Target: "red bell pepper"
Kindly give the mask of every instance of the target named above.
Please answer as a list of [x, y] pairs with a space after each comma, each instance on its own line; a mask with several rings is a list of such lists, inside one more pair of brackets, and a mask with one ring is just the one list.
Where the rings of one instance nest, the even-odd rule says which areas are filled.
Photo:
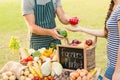
[[20, 61], [22, 63], [26, 63], [30, 61], [33, 61], [34, 60], [32, 56], [28, 56], [28, 57]]
[[69, 23], [72, 25], [77, 25], [79, 21], [80, 20], [76, 17], [73, 17], [69, 19]]

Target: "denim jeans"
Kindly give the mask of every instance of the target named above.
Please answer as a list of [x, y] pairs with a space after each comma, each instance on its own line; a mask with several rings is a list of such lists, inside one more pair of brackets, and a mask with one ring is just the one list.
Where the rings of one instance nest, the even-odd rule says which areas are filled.
[[109, 79], [112, 80], [112, 77], [114, 72], [114, 68], [112, 67], [107, 67], [106, 71], [104, 76]]

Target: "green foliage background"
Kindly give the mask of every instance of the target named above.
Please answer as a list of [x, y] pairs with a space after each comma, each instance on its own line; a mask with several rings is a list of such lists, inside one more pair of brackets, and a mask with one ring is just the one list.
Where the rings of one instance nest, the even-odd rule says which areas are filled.
[[[29, 40], [28, 34], [29, 32], [27, 27], [24, 21], [24, 19], [21, 13], [21, 0], [0, 0], [0, 67], [1, 69], [3, 65], [9, 61], [14, 60], [14, 61], [18, 61], [19, 59], [18, 54], [11, 54], [11, 53], [8, 47], [8, 44], [10, 40], [11, 36], [17, 36], [20, 41], [22, 47], [28, 48], [29, 43], [28, 39]], [[80, 25], [87, 28], [96, 29], [103, 29], [104, 27], [104, 22], [109, 5], [110, 1], [108, 0], [62, 0], [62, 6], [66, 13], [70, 16], [75, 16], [79, 17], [80, 21], [79, 25]], [[105, 70], [106, 66], [106, 39], [98, 38], [96, 49], [96, 63], [97, 67], [101, 68], [102, 69], [101, 74], [103, 74]], [[77, 33], [69, 32], [68, 30], [68, 37], [70, 41], [74, 39], [84, 40], [90, 38], [94, 38], [94, 37], [84, 33], [78, 32], [80, 33], [75, 32]], [[64, 25], [59, 22], [57, 18], [56, 17], [57, 25], [63, 29], [67, 26], [72, 27], [69, 25]], [[63, 43], [64, 45], [64, 40]]]

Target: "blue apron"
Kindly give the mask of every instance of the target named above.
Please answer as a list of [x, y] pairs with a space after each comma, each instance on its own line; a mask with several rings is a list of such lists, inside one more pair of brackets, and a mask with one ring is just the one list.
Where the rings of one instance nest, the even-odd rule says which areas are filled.
[[[44, 5], [41, 5], [37, 4], [37, 0], [35, 0], [35, 6], [34, 10], [35, 20], [35, 24], [42, 27], [43, 28], [52, 29], [56, 27], [55, 18], [55, 11], [54, 7], [53, 2], [52, 0]], [[54, 39], [50, 36], [46, 36], [38, 35], [32, 33], [31, 35], [30, 42], [30, 48], [32, 48], [36, 50], [37, 50], [44, 47], [46, 48], [50, 48], [49, 47], [51, 43], [61, 44], [60, 40]]]

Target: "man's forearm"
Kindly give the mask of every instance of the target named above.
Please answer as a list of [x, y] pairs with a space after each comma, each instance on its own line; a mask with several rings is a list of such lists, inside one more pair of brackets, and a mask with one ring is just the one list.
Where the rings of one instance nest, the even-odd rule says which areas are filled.
[[30, 31], [32, 33], [39, 35], [45, 35], [50, 36], [51, 34], [50, 33], [50, 29], [46, 29], [36, 25], [29, 25]]

